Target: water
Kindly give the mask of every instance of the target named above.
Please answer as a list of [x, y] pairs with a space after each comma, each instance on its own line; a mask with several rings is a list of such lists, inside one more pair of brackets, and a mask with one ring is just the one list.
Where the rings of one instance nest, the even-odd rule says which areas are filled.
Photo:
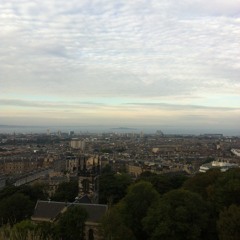
[[11, 134], [15, 133], [17, 134], [21, 133], [25, 134], [32, 133], [48, 133], [48, 129], [50, 133], [56, 133], [59, 131], [67, 133], [70, 131], [74, 131], [76, 134], [81, 133], [101, 133], [108, 132], [131, 133], [140, 133], [142, 132], [146, 134], [151, 134], [156, 133], [157, 130], [161, 130], [165, 134], [191, 134], [196, 135], [208, 133], [215, 134], [213, 133], [222, 134], [228, 136], [240, 136], [240, 129], [216, 129], [200, 128], [196, 128], [168, 126], [130, 126], [126, 127], [118, 126], [104, 126], [100, 125], [82, 126], [27, 126], [5, 125], [0, 125], [0, 134]]

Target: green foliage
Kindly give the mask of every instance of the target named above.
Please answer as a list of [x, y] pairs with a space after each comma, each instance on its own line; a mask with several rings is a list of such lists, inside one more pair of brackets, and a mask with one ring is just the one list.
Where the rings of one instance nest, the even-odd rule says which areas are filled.
[[36, 224], [32, 222], [29, 220], [24, 220], [20, 222], [11, 227], [9, 224], [5, 225], [0, 228], [0, 240], [53, 240], [54, 232], [54, 225], [51, 223], [45, 223]]
[[0, 231], [0, 240], [6, 240], [11, 239], [11, 237], [12, 227], [8, 224], [1, 226]]
[[138, 180], [139, 181], [143, 180], [152, 183], [152, 184], [157, 191], [161, 194], [163, 194], [171, 190], [175, 189], [180, 188], [186, 179], [188, 179], [185, 175], [181, 174], [171, 174], [173, 175], [168, 174], [164, 174], [158, 175], [154, 173], [149, 172], [145, 172], [141, 174]]
[[37, 183], [33, 185], [25, 185], [21, 186], [17, 192], [24, 194], [24, 195], [29, 197], [31, 201], [36, 202], [38, 201], [36, 200], [47, 200], [48, 196], [46, 192], [46, 185]]
[[20, 193], [16, 193], [0, 201], [0, 214], [1, 224], [4, 224], [9, 223], [12, 225], [18, 222], [31, 216], [32, 213], [35, 205], [28, 197]]
[[10, 196], [17, 192], [19, 188], [14, 186], [7, 186], [0, 191], [0, 199], [2, 199]]
[[217, 224], [219, 235], [219, 239], [222, 240], [239, 240], [240, 238], [240, 207], [235, 205], [232, 205], [228, 208], [223, 210], [220, 214], [219, 220], [218, 220]]
[[69, 207], [65, 213], [63, 213], [59, 220], [57, 224], [57, 232], [59, 239], [66, 240], [74, 240], [78, 239], [79, 240], [83, 240], [84, 238], [84, 230], [85, 222], [87, 219], [88, 215], [86, 211], [86, 210], [79, 206], [71, 206], [73, 207]]
[[143, 229], [142, 223], [142, 219], [147, 215], [147, 212], [149, 208], [150, 207], [158, 201], [159, 197], [159, 195], [157, 191], [153, 188], [152, 184], [148, 182], [141, 181], [139, 182], [134, 184], [129, 187], [127, 195], [121, 200], [120, 204], [122, 205], [121, 209], [121, 213], [123, 214], [124, 221], [126, 225], [130, 227], [134, 234], [137, 239], [139, 240], [143, 239], [144, 240], [147, 238], [146, 233]]
[[101, 173], [102, 175], [109, 174], [114, 174], [113, 170], [112, 169], [111, 165], [108, 164], [101, 169]]
[[215, 183], [215, 184], [211, 186], [208, 190], [209, 198], [216, 206], [217, 211], [219, 211], [225, 207], [228, 207], [232, 204], [240, 205], [240, 169], [231, 169], [226, 172], [222, 173]]
[[190, 191], [200, 194], [203, 198], [207, 200], [209, 197], [209, 192], [210, 186], [214, 185], [218, 179], [222, 174], [219, 169], [212, 169], [214, 170], [210, 170], [205, 173], [199, 173], [194, 176], [191, 178], [190, 178], [183, 184], [183, 188]]
[[0, 193], [0, 199], [3, 199], [11, 196], [16, 193], [20, 193], [24, 195], [29, 197], [31, 201], [35, 202], [40, 199], [42, 200], [46, 200], [47, 198], [46, 190], [46, 186], [42, 184], [35, 184], [33, 185], [23, 185], [18, 187], [12, 186], [8, 186], [1, 190]]
[[196, 240], [201, 238], [207, 226], [208, 214], [208, 208], [206, 204], [199, 195], [188, 191], [182, 190], [172, 190], [164, 195], [149, 211], [147, 217], [144, 218], [143, 222], [144, 228], [148, 233], [150, 235], [150, 239], [155, 240], [161, 239], [172, 240], [182, 240], [189, 239]]
[[29, 220], [25, 220], [23, 221], [18, 223], [14, 225], [12, 229], [11, 234], [12, 239], [21, 240], [25, 240], [38, 238], [37, 226], [30, 221]]
[[57, 201], [66, 201], [73, 202], [78, 194], [79, 189], [78, 186], [78, 181], [69, 181], [71, 182], [66, 182], [60, 183], [57, 189], [55, 194], [53, 195], [52, 200]]
[[43, 240], [50, 240], [55, 239], [56, 235], [56, 231], [57, 231], [56, 227], [53, 223], [47, 222], [40, 222], [42, 223], [38, 223], [37, 227], [38, 233], [39, 238]]
[[99, 202], [104, 204], [109, 203], [113, 204], [116, 203], [125, 196], [127, 189], [127, 188], [131, 183], [132, 182], [130, 176], [127, 174], [115, 174], [112, 172], [106, 172], [100, 176], [99, 183]]
[[105, 240], [123, 240], [121, 239], [135, 240], [135, 238], [131, 229], [128, 227], [126, 225], [121, 214], [118, 206], [114, 206], [107, 212], [102, 221], [101, 225], [102, 235]]
[[110, 209], [105, 216], [102, 222], [102, 226], [104, 239], [115, 240], [127, 239], [136, 240], [134, 239], [142, 240], [146, 240], [147, 238], [146, 232], [143, 229], [142, 223], [142, 219], [147, 215], [148, 210], [151, 205], [158, 201], [159, 195], [157, 191], [153, 188], [152, 184], [148, 182], [140, 181], [130, 186], [126, 195], [119, 203], [111, 208]]

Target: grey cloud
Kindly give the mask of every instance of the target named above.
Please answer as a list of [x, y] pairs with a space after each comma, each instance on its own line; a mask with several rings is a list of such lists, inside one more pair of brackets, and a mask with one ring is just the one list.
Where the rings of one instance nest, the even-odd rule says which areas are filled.
[[[239, 92], [238, 75], [240, 67], [236, 64], [239, 60], [240, 53], [239, 30], [239, 20], [228, 16], [230, 9], [226, 11], [225, 17], [215, 17], [215, 13], [211, 12], [212, 4], [206, 1], [121, 1], [90, 1], [52, 1], [48, 3], [41, 1], [30, 2], [18, 0], [11, 3], [1, 5], [10, 16], [0, 15], [2, 21], [0, 37], [0, 69], [1, 73], [0, 82], [6, 90], [26, 94], [29, 90], [35, 94], [62, 95], [78, 96], [80, 91], [80, 96], [115, 96], [150, 97], [182, 95], [193, 94], [199, 91], [208, 92], [214, 90], [219, 93]], [[226, 4], [222, 1], [213, 1], [216, 7], [223, 10]], [[197, 13], [197, 9], [207, 13], [208, 17], [203, 17]], [[239, 1], [230, 1], [232, 7]], [[14, 89], [20, 80], [21, 85]], [[185, 17], [185, 12], [189, 13]]]
[[58, 109], [65, 109], [72, 108], [70, 109], [83, 108], [87, 108], [92, 107], [96, 108], [100, 107], [105, 106], [105, 104], [86, 101], [78, 102], [80, 101], [72, 102], [66, 104], [66, 102], [56, 102], [38, 101], [34, 101], [15, 99], [0, 99], [0, 105], [5, 106], [31, 107], [36, 108], [48, 108], [53, 109], [51, 108]]
[[[178, 16], [189, 16], [194, 17], [209, 16], [213, 15], [214, 16], [223, 16], [221, 15], [230, 16], [234, 16], [240, 13], [240, 1], [238, 0], [231, 0], [227, 1], [223, 0], [210, 0], [212, 1], [204, 0], [182, 0], [184, 1], [169, 0], [167, 5], [167, 9], [169, 13], [173, 13], [177, 15]], [[161, 6], [161, 2], [157, 1], [153, 1], [155, 5], [155, 6], [159, 7]]]
[[[134, 106], [151, 107], [163, 109], [176, 110], [201, 110], [220, 111], [240, 111], [240, 108], [228, 107], [223, 107], [205, 106], [196, 105], [178, 104], [160, 103], [126, 103], [126, 105]], [[193, 116], [197, 116], [195, 115], [190, 115]]]

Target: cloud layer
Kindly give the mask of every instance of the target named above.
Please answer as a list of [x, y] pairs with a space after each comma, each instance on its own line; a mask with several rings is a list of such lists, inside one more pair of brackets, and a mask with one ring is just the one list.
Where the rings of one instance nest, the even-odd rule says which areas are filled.
[[[6, 110], [10, 103], [18, 99], [18, 104], [11, 105], [12, 116], [23, 109], [22, 103], [26, 103], [22, 115], [32, 113], [34, 107], [45, 109], [55, 108], [63, 114], [66, 110], [70, 111], [69, 102], [89, 102], [94, 109], [107, 102], [108, 108], [103, 112], [96, 111], [95, 118], [102, 118], [101, 114], [110, 115], [117, 112], [121, 113], [121, 104], [130, 102], [135, 103], [146, 103], [141, 109], [152, 111], [152, 103], [164, 104], [171, 109], [173, 105], [183, 105], [182, 110], [190, 111], [189, 106], [203, 106], [207, 116], [211, 113], [205, 109], [223, 107], [222, 112], [230, 108], [237, 108], [240, 103], [240, 27], [240, 0], [225, 1], [221, 0], [185, 0], [181, 1], [171, 0], [138, 0], [134, 1], [120, 0], [115, 1], [103, 0], [39, 1], [14, 0], [0, 2], [0, 106], [1, 110], [0, 117], [8, 117], [10, 113]], [[233, 118], [239, 117], [239, 110], [231, 109]], [[151, 123], [154, 114], [143, 120]], [[43, 116], [49, 119], [50, 115], [43, 112]], [[131, 112], [130, 105], [124, 105]], [[86, 112], [81, 104], [82, 113]], [[29, 101], [35, 103], [31, 107]], [[125, 113], [124, 117], [130, 116]]]

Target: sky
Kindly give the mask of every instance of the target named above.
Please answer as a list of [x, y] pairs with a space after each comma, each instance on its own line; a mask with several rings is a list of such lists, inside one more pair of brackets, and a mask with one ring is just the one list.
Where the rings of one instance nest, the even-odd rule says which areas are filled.
[[0, 0], [0, 125], [31, 125], [80, 126], [89, 125], [129, 127], [141, 126], [161, 128], [196, 129], [217, 131], [228, 130], [240, 134], [240, 0], [123, 0]]

